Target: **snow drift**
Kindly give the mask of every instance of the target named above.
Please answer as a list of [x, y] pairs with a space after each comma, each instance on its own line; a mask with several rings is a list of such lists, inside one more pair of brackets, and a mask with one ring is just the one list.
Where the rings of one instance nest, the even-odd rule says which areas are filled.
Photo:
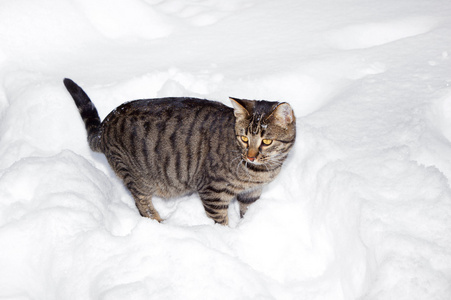
[[[451, 294], [451, 83], [451, 5], [448, 0], [422, 1], [239, 1], [122, 1], [47, 0], [38, 2], [4, 0], [0, 6], [0, 299], [403, 299], [448, 299]], [[216, 225], [206, 216], [196, 195], [165, 201], [157, 199], [155, 204], [166, 221], [162, 224], [140, 217], [127, 190], [111, 171], [104, 156], [90, 152], [82, 122], [61, 80], [65, 77], [73, 78], [88, 92], [103, 118], [120, 103], [133, 99], [172, 96], [192, 96], [227, 102], [227, 97], [289, 101], [298, 118], [297, 143], [280, 176], [265, 189], [261, 199], [252, 206], [244, 219], [239, 219], [237, 203], [230, 206], [230, 227]]]

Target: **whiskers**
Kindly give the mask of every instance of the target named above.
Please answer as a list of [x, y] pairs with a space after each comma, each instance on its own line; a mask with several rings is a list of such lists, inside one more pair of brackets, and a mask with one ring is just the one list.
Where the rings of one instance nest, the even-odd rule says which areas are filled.
[[268, 172], [269, 171], [274, 170], [282, 165], [286, 157], [285, 156], [280, 154], [276, 154], [276, 155], [269, 156], [265, 156], [260, 159], [260, 161], [261, 165], [265, 166]]
[[242, 177], [240, 175], [240, 169], [242, 173], [243, 171], [245, 176], [246, 174], [247, 176], [247, 181], [250, 181], [251, 177], [251, 176], [247, 167], [249, 162], [245, 159], [245, 155], [240, 151], [236, 151], [236, 150], [232, 152], [237, 152], [241, 153], [237, 156], [231, 161], [233, 165], [236, 161], [238, 161], [236, 165], [236, 174], [238, 177]]
[[246, 158], [246, 151], [231, 150], [232, 154], [233, 152], [231, 163], [232, 168], [234, 168], [236, 176], [242, 180], [248, 182], [252, 182], [264, 178], [268, 176], [281, 167], [287, 155], [282, 153], [278, 153], [271, 155], [266, 155], [261, 152], [259, 152], [255, 161], [251, 162]]

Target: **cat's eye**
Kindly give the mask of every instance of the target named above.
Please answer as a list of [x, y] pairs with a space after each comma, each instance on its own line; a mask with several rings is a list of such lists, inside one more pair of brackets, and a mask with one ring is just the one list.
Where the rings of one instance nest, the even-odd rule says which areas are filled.
[[264, 145], [268, 145], [267, 146], [272, 144], [273, 140], [269, 139], [263, 139], [262, 142]]
[[246, 143], [248, 142], [248, 137], [246, 136], [241, 136], [241, 140]]

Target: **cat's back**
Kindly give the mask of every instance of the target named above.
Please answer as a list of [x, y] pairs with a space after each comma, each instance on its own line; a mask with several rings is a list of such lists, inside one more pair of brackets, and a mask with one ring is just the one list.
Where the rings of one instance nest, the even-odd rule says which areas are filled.
[[105, 121], [108, 122], [114, 118], [128, 118], [148, 116], [154, 116], [159, 117], [163, 116], [170, 117], [179, 115], [177, 114], [182, 114], [186, 117], [198, 114], [202, 112], [207, 113], [230, 115], [233, 114], [233, 109], [219, 102], [204, 99], [180, 97], [169, 97], [167, 98], [144, 99], [127, 102], [119, 106], [108, 115]]
[[226, 127], [231, 130], [234, 125], [234, 120], [233, 109], [219, 102], [195, 98], [175, 97], [164, 98], [136, 100], [124, 103], [111, 112], [102, 123], [102, 128], [104, 139], [113, 139], [129, 135], [133, 138], [149, 138], [157, 142], [163, 142], [169, 139], [181, 138], [182, 137], [190, 138], [200, 135], [209, 135], [214, 134], [217, 130], [221, 131]]

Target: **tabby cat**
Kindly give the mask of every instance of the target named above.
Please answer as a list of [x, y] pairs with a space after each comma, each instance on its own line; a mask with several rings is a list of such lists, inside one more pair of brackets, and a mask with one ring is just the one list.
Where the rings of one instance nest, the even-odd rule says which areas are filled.
[[90, 147], [93, 151], [102, 152], [115, 172], [123, 181], [131, 193], [142, 216], [163, 221], [152, 203], [152, 195], [164, 198], [175, 197], [194, 192], [198, 193], [208, 216], [216, 222], [224, 225], [228, 225], [228, 205], [235, 196], [240, 205], [240, 214], [242, 218], [249, 205], [259, 199], [263, 186], [273, 180], [281, 170], [282, 165], [294, 143], [296, 130], [294, 114], [290, 104], [266, 101], [254, 101], [231, 98], [233, 109], [218, 102], [193, 98], [166, 98], [137, 100], [125, 103], [113, 110], [101, 123], [97, 110], [85, 92], [70, 79], [65, 79], [64, 84], [74, 100], [86, 127]]

